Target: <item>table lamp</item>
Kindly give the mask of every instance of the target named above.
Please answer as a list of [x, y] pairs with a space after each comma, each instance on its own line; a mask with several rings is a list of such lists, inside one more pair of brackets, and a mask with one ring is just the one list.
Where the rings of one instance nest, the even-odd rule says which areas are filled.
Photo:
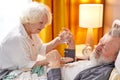
[[97, 28], [102, 27], [103, 13], [103, 4], [80, 4], [79, 7], [79, 26], [85, 28], [87, 28], [87, 33], [86, 42], [86, 46], [83, 51], [84, 52], [86, 53], [90, 51], [91, 50], [93, 50], [94, 44], [93, 29], [93, 28]]

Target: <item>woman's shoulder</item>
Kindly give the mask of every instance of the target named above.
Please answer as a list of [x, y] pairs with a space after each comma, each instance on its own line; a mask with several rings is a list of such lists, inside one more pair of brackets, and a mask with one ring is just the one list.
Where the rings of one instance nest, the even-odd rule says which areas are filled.
[[0, 43], [4, 44], [7, 43], [11, 42], [9, 43], [14, 42], [15, 44], [15, 42], [20, 40], [21, 36], [21, 34], [18, 27], [14, 27], [16, 28], [12, 28], [11, 30], [4, 34], [4, 36], [2, 36], [2, 41], [1, 39]]

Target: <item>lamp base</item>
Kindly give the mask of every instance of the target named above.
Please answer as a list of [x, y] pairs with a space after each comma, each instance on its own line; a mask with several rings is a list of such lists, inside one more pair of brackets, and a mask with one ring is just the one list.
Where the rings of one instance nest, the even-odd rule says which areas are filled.
[[89, 58], [89, 57], [92, 51], [92, 47], [88, 44], [83, 48], [82, 53], [83, 55], [87, 57], [88, 60]]
[[87, 31], [86, 44], [86, 45], [91, 47], [93, 51], [94, 45], [94, 37], [93, 32], [93, 28], [88, 28]]

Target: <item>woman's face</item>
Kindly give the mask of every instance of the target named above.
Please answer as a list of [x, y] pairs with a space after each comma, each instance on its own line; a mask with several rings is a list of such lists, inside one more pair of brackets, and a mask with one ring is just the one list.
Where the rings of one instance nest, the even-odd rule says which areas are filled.
[[29, 23], [29, 27], [28, 25], [29, 29], [29, 33], [32, 34], [36, 34], [40, 32], [45, 26], [48, 20], [46, 15], [44, 15], [40, 18], [42, 19], [38, 19], [39, 21], [35, 23]]

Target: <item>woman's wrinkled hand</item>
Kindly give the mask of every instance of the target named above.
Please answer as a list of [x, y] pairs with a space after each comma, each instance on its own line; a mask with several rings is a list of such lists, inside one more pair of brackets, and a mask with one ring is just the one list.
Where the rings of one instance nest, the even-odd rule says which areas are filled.
[[68, 47], [68, 49], [75, 49], [75, 45], [73, 36], [71, 32], [69, 31], [71, 30], [65, 29], [59, 34], [60, 40], [62, 43], [67, 43]]
[[45, 58], [44, 60], [38, 61], [36, 62], [32, 68], [36, 67], [37, 66], [44, 66], [48, 64], [47, 60]]

